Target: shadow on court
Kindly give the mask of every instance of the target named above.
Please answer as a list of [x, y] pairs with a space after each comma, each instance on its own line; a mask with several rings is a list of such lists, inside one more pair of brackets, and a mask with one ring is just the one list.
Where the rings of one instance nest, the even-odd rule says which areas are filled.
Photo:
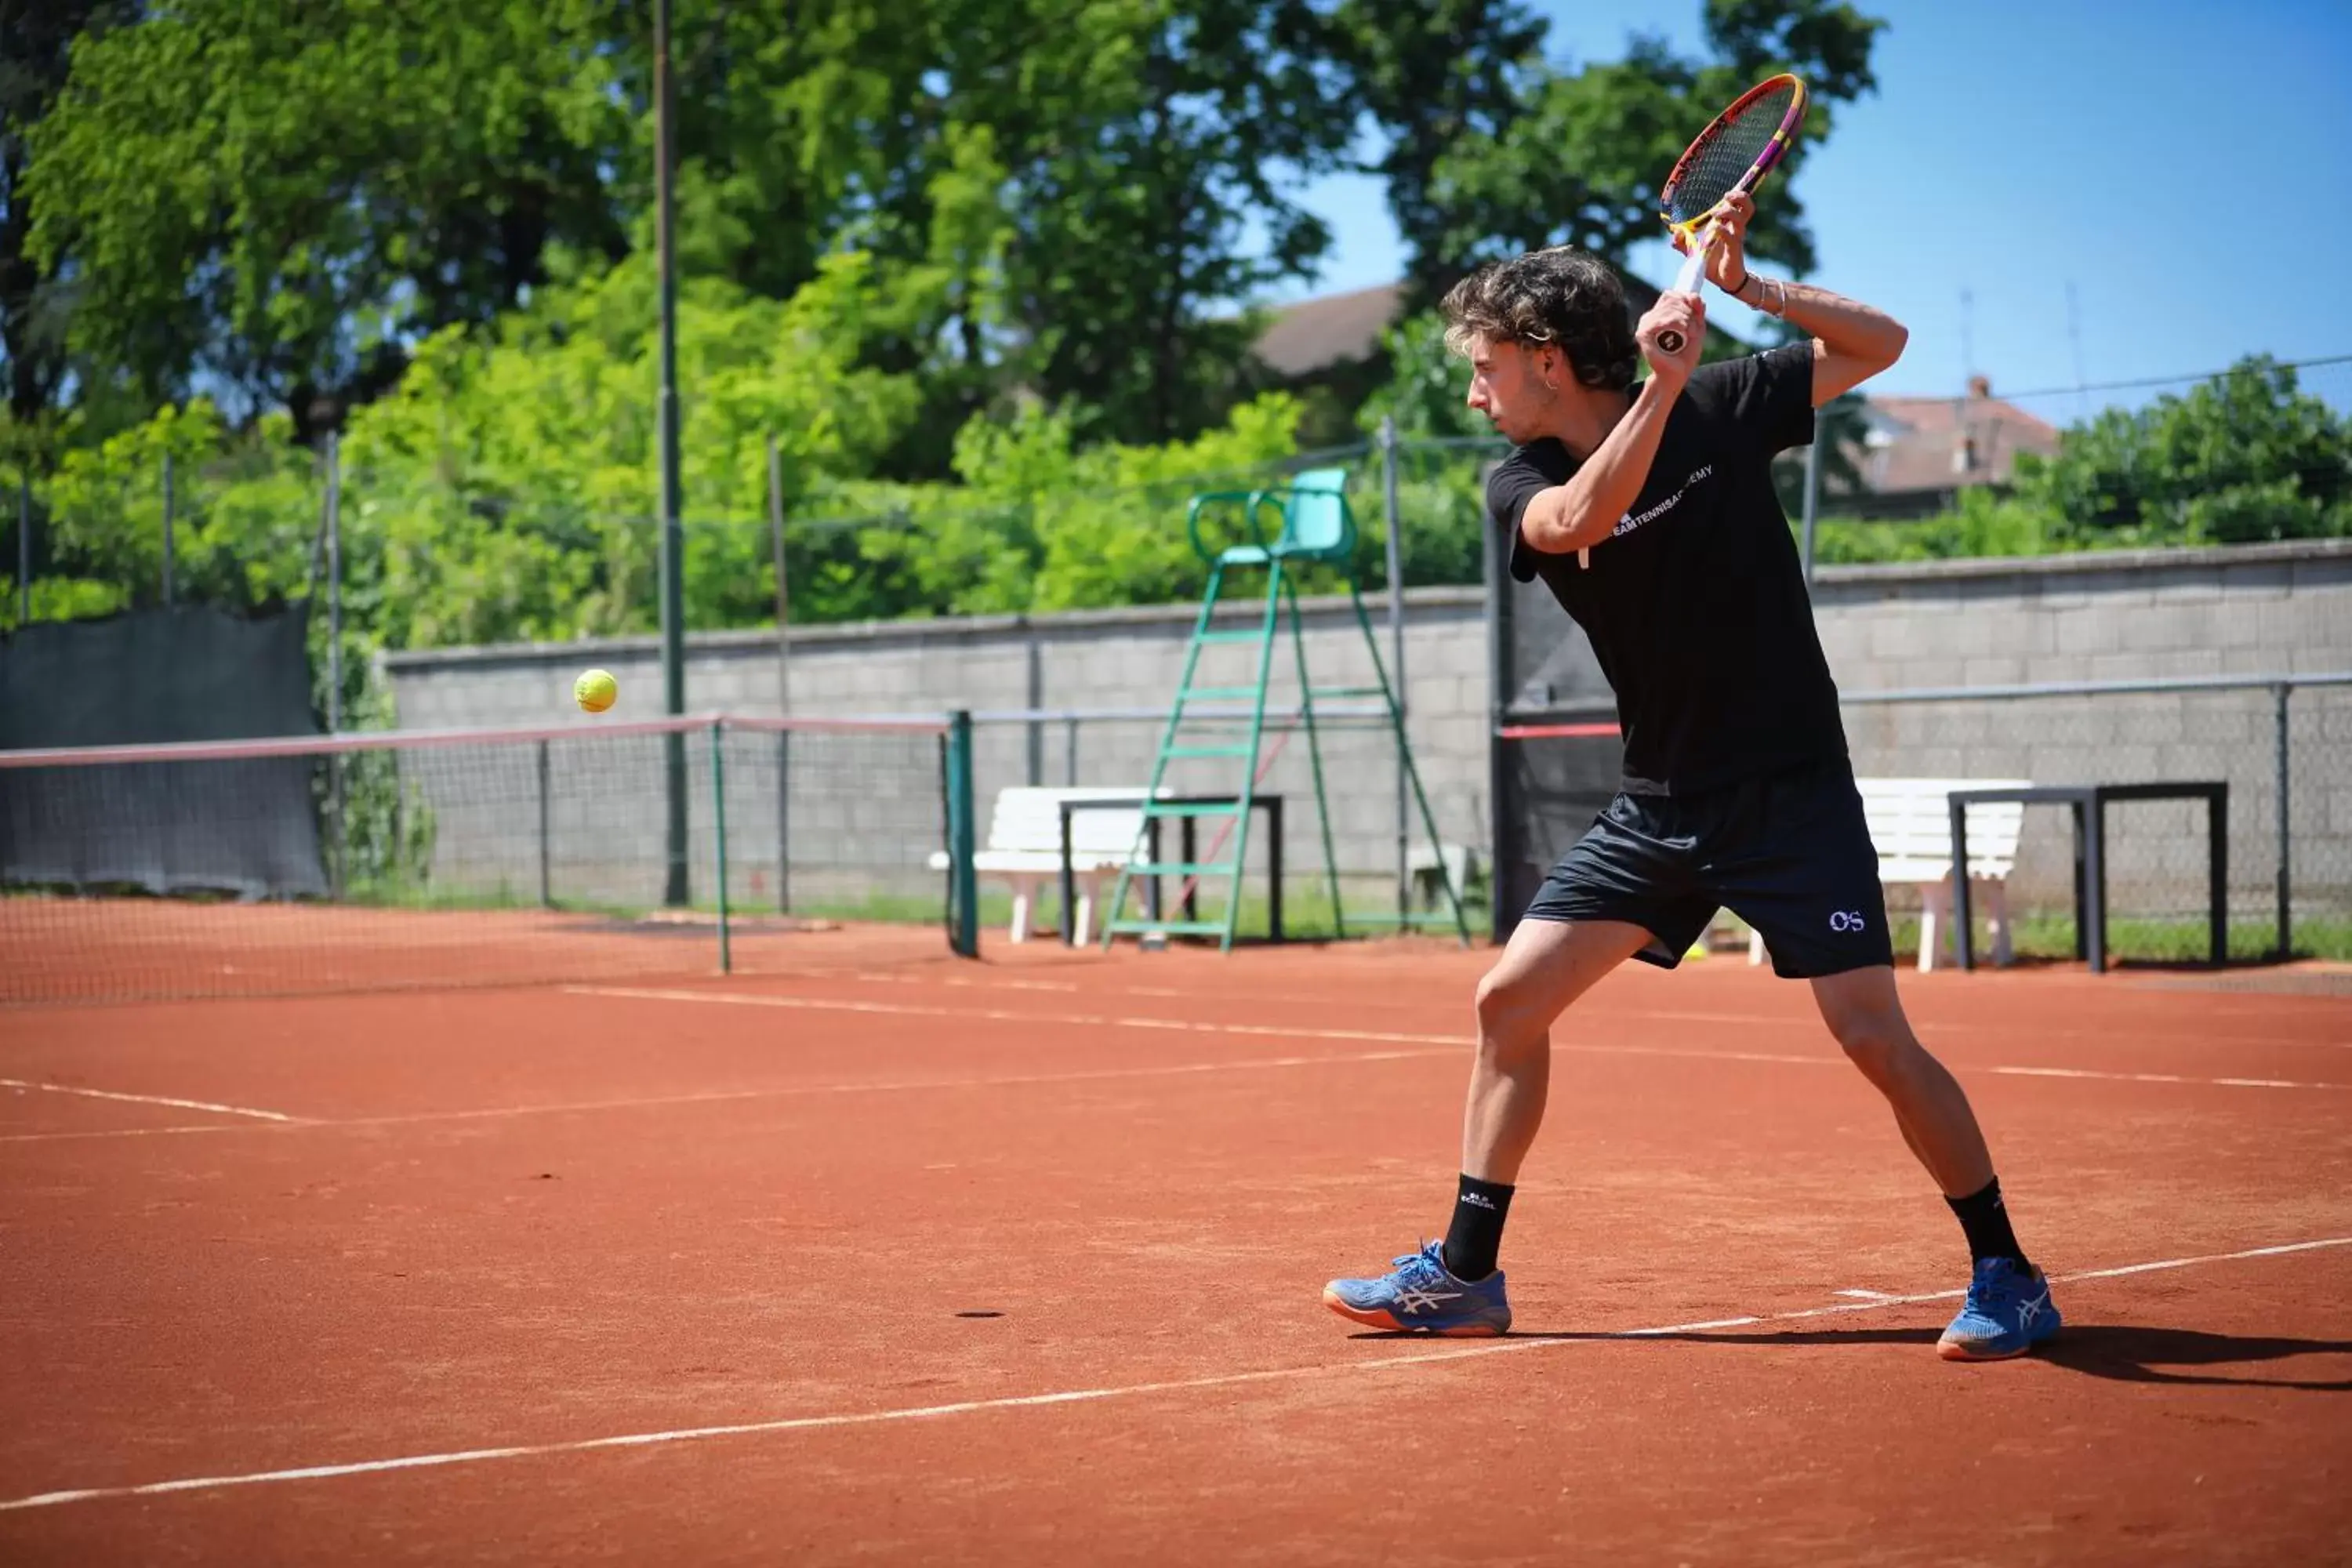
[[[2315, 1355], [2352, 1356], [2352, 1342], [2219, 1333], [2195, 1330], [2111, 1324], [2067, 1325], [2056, 1338], [2037, 1349], [2034, 1358], [2079, 1373], [2121, 1382], [2250, 1386], [2352, 1394], [2352, 1375], [2335, 1379], [2229, 1375], [2210, 1369], [2242, 1367]], [[1935, 1344], [1939, 1328], [1854, 1328], [1771, 1331], [1705, 1331], [1670, 1333], [1555, 1332], [1514, 1333], [1511, 1338], [1582, 1342], [1665, 1342], [1769, 1349]], [[1370, 1340], [1397, 1340], [1413, 1337], [1401, 1333], [1364, 1332], [1350, 1337]]]

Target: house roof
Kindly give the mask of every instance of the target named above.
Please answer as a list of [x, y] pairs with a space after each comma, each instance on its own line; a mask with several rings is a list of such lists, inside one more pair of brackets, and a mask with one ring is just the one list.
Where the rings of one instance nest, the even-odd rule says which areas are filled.
[[[1339, 363], [1364, 360], [1378, 351], [1381, 332], [1396, 320], [1402, 307], [1403, 285], [1387, 284], [1301, 301], [1270, 311], [1268, 323], [1254, 345], [1257, 357], [1278, 374], [1293, 378], [1307, 376]], [[1637, 315], [1654, 304], [1659, 291], [1637, 278], [1625, 277], [1630, 309]]]
[[1870, 396], [1865, 399], [1868, 427], [1861, 472], [1868, 490], [1881, 494], [1949, 489], [1970, 485], [2010, 482], [2020, 451], [2052, 456], [2059, 447], [2059, 432], [2044, 421], [2008, 402], [1991, 396], [1988, 382], [1973, 377], [1967, 394], [1959, 397]]
[[[1861, 468], [1867, 490], [1879, 494], [1948, 491], [1966, 485], [2009, 482], [2018, 452], [2056, 453], [2059, 431], [2025, 410], [1991, 396], [1989, 384], [1978, 376], [1964, 395], [1952, 397], [1866, 396], [1867, 442]], [[1402, 306], [1402, 285], [1390, 284], [1303, 300], [1274, 311], [1255, 346], [1258, 358], [1284, 378], [1304, 378], [1339, 363], [1363, 361], [1378, 350], [1381, 331], [1395, 319]], [[1640, 279], [1626, 277], [1629, 308], [1638, 313], [1654, 302], [1659, 290]]]
[[[2010, 482], [2021, 450], [2049, 456], [2058, 450], [2058, 430], [2015, 405], [1999, 400], [1982, 376], [1973, 376], [1960, 397], [1864, 397], [1868, 435], [1863, 453], [1863, 484], [1876, 494], [1907, 494]], [[1404, 286], [1391, 283], [1307, 300], [1274, 311], [1256, 344], [1257, 358], [1280, 376], [1309, 376], [1337, 364], [1368, 359], [1381, 348], [1381, 331], [1395, 319], [1404, 299]], [[1628, 306], [1638, 312], [1656, 302], [1659, 291], [1637, 278], [1627, 278]]]
[[1378, 348], [1381, 331], [1395, 319], [1401, 305], [1402, 285], [1389, 284], [1304, 300], [1276, 311], [1254, 347], [1259, 360], [1285, 377], [1305, 376], [1337, 363], [1367, 358]]

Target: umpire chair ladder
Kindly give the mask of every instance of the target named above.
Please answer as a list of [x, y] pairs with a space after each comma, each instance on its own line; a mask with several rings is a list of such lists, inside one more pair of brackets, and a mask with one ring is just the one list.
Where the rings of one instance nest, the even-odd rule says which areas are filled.
[[[1299, 472], [1287, 486], [1195, 495], [1188, 507], [1187, 528], [1192, 545], [1211, 568], [1171, 708], [1158, 746], [1134, 855], [1120, 874], [1109, 902], [1102, 937], [1106, 949], [1122, 932], [1150, 939], [1173, 935], [1216, 936], [1221, 952], [1231, 952], [1238, 927], [1252, 813], [1263, 771], [1267, 696], [1283, 609], [1286, 605], [1300, 696], [1297, 724], [1307, 737], [1330, 907], [1339, 937], [1350, 927], [1451, 925], [1465, 946], [1470, 938], [1458, 888], [1454, 886], [1366, 607], [1353, 560], [1358, 529], [1344, 493], [1346, 469], [1329, 467]], [[1395, 914], [1348, 913], [1342, 904], [1321, 752], [1317, 702], [1374, 699], [1414, 796], [1445, 897], [1444, 909], [1401, 908]], [[1342, 574], [1373, 670], [1373, 685], [1317, 688], [1310, 678], [1297, 584], [1302, 568], [1320, 563]], [[1221, 919], [1129, 918], [1129, 891], [1137, 879], [1164, 875], [1199, 885], [1214, 879], [1224, 884], [1225, 902]], [[1156, 818], [1225, 818], [1220, 843], [1230, 853], [1200, 860], [1153, 861], [1144, 858]], [[1239, 786], [1214, 800], [1160, 800], [1171, 763], [1193, 760], [1239, 763]], [[1252, 628], [1218, 628], [1213, 619], [1230, 574], [1249, 569], [1265, 572], [1265, 611]], [[1222, 645], [1255, 647], [1255, 679], [1245, 685], [1197, 685], [1203, 648]], [[1202, 537], [1203, 513], [1237, 509], [1249, 542], [1213, 550]], [[1196, 704], [1247, 701], [1247, 712], [1189, 710]], [[1202, 744], [1199, 731], [1244, 733], [1243, 740]], [[1262, 521], [1270, 513], [1280, 521], [1270, 542]]]

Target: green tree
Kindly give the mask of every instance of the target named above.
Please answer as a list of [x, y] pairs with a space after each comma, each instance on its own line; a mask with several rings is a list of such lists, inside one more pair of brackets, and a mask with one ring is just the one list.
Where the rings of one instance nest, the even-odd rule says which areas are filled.
[[31, 136], [32, 251], [49, 266], [72, 262], [74, 345], [152, 397], [169, 399], [202, 379], [228, 384], [257, 406], [285, 406], [305, 435], [398, 380], [410, 340], [454, 321], [487, 322], [544, 279], [542, 253], [554, 237], [618, 254], [624, 239], [604, 186], [603, 163], [627, 129], [593, 23], [595, 0], [197, 0], [76, 41], [66, 90]]
[[[1294, 184], [1339, 163], [1357, 115], [1331, 66], [1328, 25], [1306, 0], [1138, 0], [1122, 67], [1098, 103], [1045, 132], [1006, 164], [1018, 195], [1018, 226], [1007, 259], [1007, 302], [1032, 384], [1048, 405], [1069, 407], [1078, 438], [1162, 443], [1205, 428], [1252, 389], [1238, 374], [1254, 326], [1232, 309], [1276, 281], [1307, 275], [1329, 244], [1326, 226], [1296, 204]], [[1252, 226], [1263, 241], [1255, 250], [1242, 243]]]
[[[927, 413], [880, 461], [899, 475], [945, 475], [963, 418], [1019, 388], [1067, 405], [1086, 434], [1156, 438], [1202, 427], [1251, 389], [1234, 371], [1248, 331], [1233, 309], [1268, 281], [1301, 274], [1328, 241], [1291, 187], [1338, 160], [1355, 121], [1327, 19], [1312, 0], [680, 0], [675, 23], [680, 271], [784, 300], [844, 248], [941, 276], [928, 314], [865, 344], [874, 368], [921, 376]], [[66, 88], [29, 140], [30, 254], [75, 279], [74, 344], [153, 403], [220, 384], [253, 407], [287, 406], [305, 439], [397, 382], [416, 342], [448, 325], [486, 325], [545, 285], [557, 251], [611, 258], [652, 247], [650, 17], [635, 0], [192, 0], [75, 41]]]
[[166, 458], [173, 468], [172, 525], [175, 597], [245, 608], [300, 597], [307, 592], [319, 517], [317, 483], [310, 454], [289, 444], [290, 424], [281, 413], [268, 416], [249, 432], [232, 432], [210, 401], [196, 398], [96, 443], [68, 448], [41, 488], [50, 567], [59, 578], [107, 584], [108, 608], [152, 605], [162, 601]]
[[2067, 432], [2054, 458], [2020, 456], [2014, 500], [2045, 519], [2052, 541], [2061, 546], [2237, 543], [2352, 533], [2352, 423], [2301, 387], [2294, 368], [2255, 355], [2182, 395], [2166, 395], [2138, 411], [2107, 410], [2087, 425]]
[[1390, 370], [1388, 380], [1368, 398], [1359, 416], [1359, 426], [1366, 436], [1376, 432], [1384, 419], [1392, 418], [1399, 437], [1413, 440], [1483, 436], [1491, 433], [1487, 422], [1465, 403], [1470, 374], [1466, 362], [1446, 349], [1443, 317], [1434, 310], [1417, 312], [1392, 324], [1381, 334], [1381, 353]]
[[68, 368], [66, 324], [69, 298], [56, 261], [46, 262], [30, 249], [34, 204], [26, 184], [32, 131], [46, 116], [66, 80], [71, 46], [78, 37], [96, 37], [132, 18], [137, 7], [128, 0], [15, 0], [0, 5], [0, 355], [6, 366], [8, 412], [21, 431], [47, 415]]
[[1453, 149], [1469, 137], [1500, 138], [1530, 105], [1529, 86], [1542, 79], [1540, 49], [1549, 24], [1517, 0], [1344, 0], [1334, 18], [1355, 95], [1386, 142], [1369, 170], [1383, 178], [1388, 205], [1408, 253], [1408, 297], [1417, 305], [1432, 302], [1451, 280], [1456, 265], [1448, 253], [1453, 216], [1436, 190], [1437, 171]]
[[[650, 258], [637, 257], [611, 268], [564, 274], [491, 333], [450, 329], [425, 342], [397, 390], [355, 415], [345, 447], [348, 504], [363, 574], [381, 580], [380, 634], [394, 647], [649, 630], [654, 624], [657, 550], [655, 443], [656, 287]], [[688, 396], [683, 452], [689, 625], [752, 625], [772, 614], [773, 589], [765, 520], [768, 435], [779, 437], [789, 506], [828, 478], [863, 474], [921, 405], [914, 378], [860, 365], [864, 339], [927, 307], [869, 258], [851, 252], [825, 260], [816, 279], [781, 303], [714, 279], [691, 282], [680, 295], [679, 376]]]
[[1465, 136], [1433, 167], [1429, 201], [1444, 220], [1430, 226], [1441, 249], [1415, 258], [1415, 272], [1441, 278], [1486, 258], [1554, 244], [1571, 244], [1622, 263], [1633, 244], [1662, 236], [1656, 192], [1703, 120], [1774, 70], [1793, 70], [1807, 80], [1811, 100], [1804, 131], [1760, 205], [1748, 240], [1753, 255], [1803, 273], [1813, 266], [1812, 242], [1790, 184], [1808, 147], [1831, 132], [1835, 107], [1875, 88], [1869, 62], [1874, 38], [1883, 25], [1840, 0], [1706, 0], [1706, 58], [1684, 58], [1655, 37], [1635, 37], [1623, 59], [1542, 72], [1528, 83], [1527, 107], [1497, 130]]

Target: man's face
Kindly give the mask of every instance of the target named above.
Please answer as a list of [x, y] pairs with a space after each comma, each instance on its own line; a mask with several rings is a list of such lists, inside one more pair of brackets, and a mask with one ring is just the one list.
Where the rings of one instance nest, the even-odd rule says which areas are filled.
[[1525, 445], [1541, 432], [1560, 395], [1553, 383], [1559, 374], [1561, 356], [1551, 345], [1531, 346], [1510, 341], [1497, 341], [1480, 335], [1471, 344], [1473, 377], [1467, 395], [1468, 405], [1486, 416], [1498, 434], [1516, 444]]

